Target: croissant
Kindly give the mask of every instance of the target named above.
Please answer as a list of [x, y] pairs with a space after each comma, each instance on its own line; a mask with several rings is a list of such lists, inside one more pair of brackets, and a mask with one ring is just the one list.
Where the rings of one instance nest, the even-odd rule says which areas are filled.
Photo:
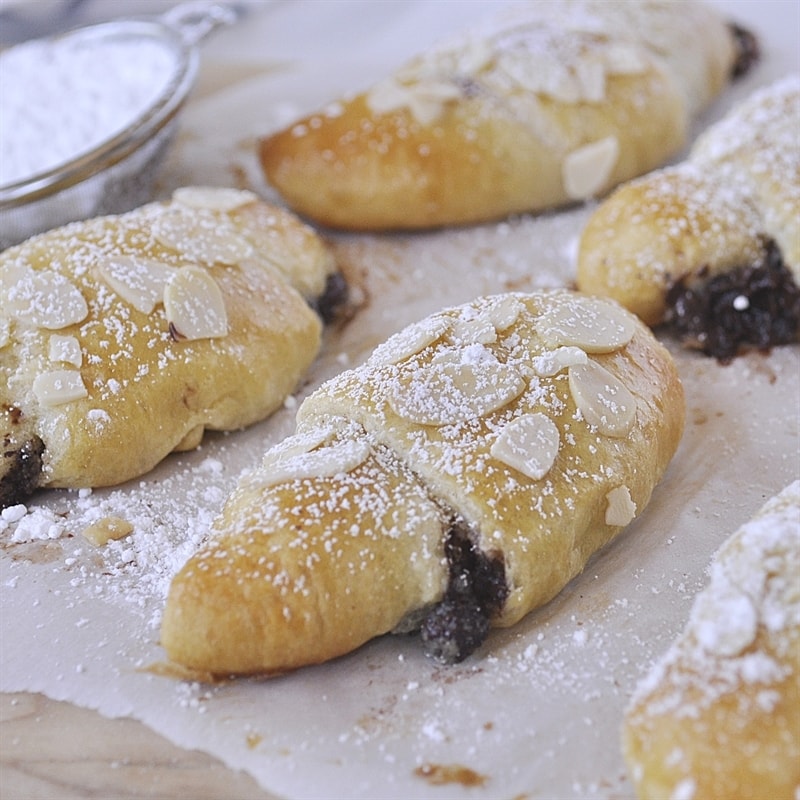
[[682, 436], [684, 397], [673, 359], [642, 323], [614, 303], [565, 291], [490, 296], [436, 313], [386, 340], [363, 365], [324, 382], [299, 408], [296, 433], [266, 453], [262, 464], [243, 477], [226, 503], [207, 542], [173, 577], [162, 619], [161, 642], [172, 663], [199, 673], [217, 675], [280, 672], [338, 657], [387, 632], [420, 630], [428, 654], [447, 663], [464, 659], [481, 644], [492, 626], [509, 626], [556, 595], [584, 566], [589, 557], [623, 530], [645, 507]]
[[725, 542], [712, 561], [709, 584], [695, 599], [686, 627], [638, 687], [624, 716], [623, 751], [639, 797], [655, 800], [673, 798], [724, 800], [731, 798], [769, 798], [773, 800], [796, 800], [800, 791], [800, 539], [800, 481], [795, 481], [766, 503], [760, 511]]
[[557, 3], [529, 2], [486, 21], [485, 25], [416, 58], [368, 90], [342, 99], [259, 141], [258, 153], [265, 176], [291, 208], [320, 224], [341, 229], [414, 229], [481, 222], [518, 213], [553, 208], [603, 194], [614, 185], [655, 168], [684, 145], [691, 120], [717, 96], [734, 73], [744, 72], [759, 50], [754, 36], [725, 22], [713, 9], [698, 2], [611, 2], [607, 0], [563, 0]]
[[147, 472], [172, 451], [190, 449], [200, 444], [205, 429], [234, 430], [268, 416], [292, 391], [318, 352], [322, 327], [319, 306], [343, 301], [345, 288], [329, 252], [318, 235], [285, 210], [268, 206], [250, 192], [185, 186], [168, 203], [152, 203], [130, 213], [75, 223], [33, 238], [0, 254], [0, 431], [0, 506], [18, 503], [38, 487], [95, 487], [117, 484]]
[[651, 325], [670, 323], [685, 343], [726, 361], [748, 345], [763, 349], [797, 340], [800, 329], [800, 206], [800, 77], [794, 74], [757, 91], [699, 137], [686, 161], [619, 187], [590, 217], [580, 238], [576, 283], [582, 291], [612, 297]]

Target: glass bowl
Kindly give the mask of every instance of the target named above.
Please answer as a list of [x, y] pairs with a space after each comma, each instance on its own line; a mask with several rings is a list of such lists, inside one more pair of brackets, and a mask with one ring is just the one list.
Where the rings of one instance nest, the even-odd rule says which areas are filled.
[[124, 128], [103, 141], [93, 149], [53, 168], [0, 187], [0, 249], [4, 249], [35, 234], [79, 219], [127, 211], [150, 200], [157, 171], [176, 132], [179, 114], [195, 82], [199, 58], [196, 44], [216, 26], [233, 23], [238, 16], [234, 6], [221, 2], [191, 2], [178, 5], [163, 15], [147, 19], [126, 19], [75, 29], [51, 40], [69, 38], [80, 44], [151, 41], [167, 49], [174, 59], [173, 73], [156, 99]]

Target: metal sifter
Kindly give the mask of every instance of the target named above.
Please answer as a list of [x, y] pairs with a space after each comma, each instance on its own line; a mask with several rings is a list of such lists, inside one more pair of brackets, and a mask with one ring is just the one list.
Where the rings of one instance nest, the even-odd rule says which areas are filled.
[[35, 234], [74, 220], [130, 210], [150, 199], [157, 171], [176, 132], [179, 114], [196, 80], [199, 58], [197, 44], [217, 27], [234, 23], [241, 14], [241, 4], [202, 1], [183, 3], [156, 17], [114, 21], [80, 28], [43, 41], [92, 46], [101, 42], [105, 47], [127, 42], [150, 42], [164, 48], [172, 55], [174, 68], [159, 95], [123, 128], [88, 151], [52, 168], [0, 186], [0, 250], [15, 244]]

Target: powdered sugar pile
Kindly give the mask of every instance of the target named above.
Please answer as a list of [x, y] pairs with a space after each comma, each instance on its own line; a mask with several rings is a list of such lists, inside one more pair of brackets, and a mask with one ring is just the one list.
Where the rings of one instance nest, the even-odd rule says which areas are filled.
[[52, 169], [89, 152], [130, 125], [162, 96], [176, 72], [177, 60], [169, 48], [153, 40], [143, 38], [69, 37], [59, 39], [30, 41], [0, 53], [0, 79], [3, 88], [0, 94], [0, 186], [11, 184]]
[[[49, 547], [62, 566], [70, 571], [72, 588], [146, 612], [150, 625], [157, 626], [163, 601], [172, 576], [204, 538], [239, 472], [223, 465], [225, 445], [218, 439], [183, 461], [173, 459], [156, 475], [135, 484], [111, 490], [46, 493], [32, 500], [29, 506], [17, 505], [4, 509], [0, 517], [0, 533], [3, 537], [3, 549], [19, 563], [42, 560], [43, 548]], [[121, 518], [133, 526], [131, 534], [99, 546], [94, 545], [82, 535], [88, 527], [110, 517]]]

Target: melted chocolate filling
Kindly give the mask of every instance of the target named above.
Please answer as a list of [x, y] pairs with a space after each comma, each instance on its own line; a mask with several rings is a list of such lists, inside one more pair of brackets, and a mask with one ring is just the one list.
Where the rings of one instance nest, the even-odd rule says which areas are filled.
[[20, 445], [14, 442], [9, 435], [3, 438], [0, 468], [0, 509], [14, 505], [21, 502], [31, 494], [37, 487], [40, 479], [42, 467], [42, 456], [44, 452], [44, 443], [38, 436], [34, 436]]
[[349, 286], [341, 273], [336, 272], [329, 275], [326, 280], [326, 284], [322, 294], [312, 303], [312, 307], [318, 314], [325, 324], [329, 324], [335, 320], [340, 312], [346, 305], [349, 297]]
[[735, 23], [730, 22], [728, 25], [735, 43], [737, 52], [737, 56], [731, 69], [731, 78], [737, 78], [746, 74], [760, 58], [760, 46], [757, 37], [751, 32]]
[[779, 248], [770, 241], [764, 260], [760, 263], [716, 275], [696, 288], [690, 287], [686, 278], [676, 281], [667, 293], [667, 323], [686, 346], [696, 348], [724, 363], [728, 362], [741, 352], [753, 348], [766, 352], [774, 346], [796, 342], [800, 336], [800, 290], [783, 261]]
[[502, 556], [483, 553], [473, 542], [463, 521], [454, 521], [448, 533], [445, 545], [445, 554], [449, 569], [448, 585], [443, 599], [428, 613], [421, 626], [421, 634], [426, 654], [443, 663], [452, 664], [462, 661], [481, 645], [487, 636], [492, 616], [500, 611], [508, 595]]

